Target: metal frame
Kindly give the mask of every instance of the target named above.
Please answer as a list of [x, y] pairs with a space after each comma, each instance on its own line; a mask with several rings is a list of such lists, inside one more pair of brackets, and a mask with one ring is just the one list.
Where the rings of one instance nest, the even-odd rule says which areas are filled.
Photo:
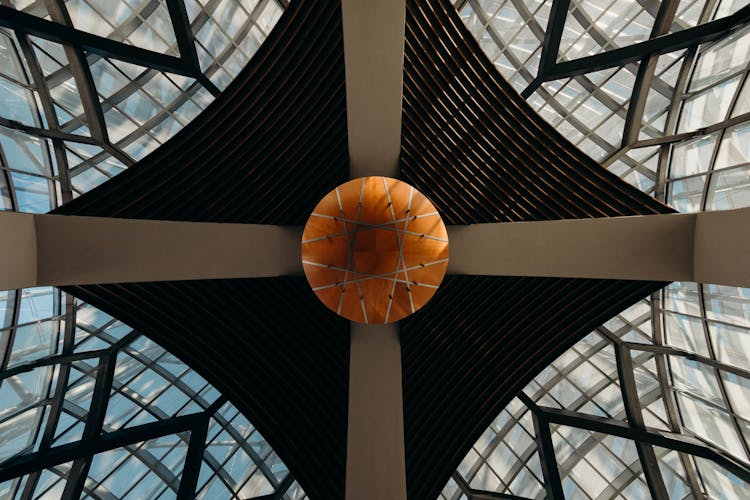
[[[47, 418], [35, 424], [39, 435], [34, 439], [39, 443], [35, 451], [33, 444], [14, 456], [0, 463], [0, 482], [12, 481], [11, 497], [33, 498], [43, 470], [56, 470], [62, 464], [73, 461], [73, 465], [67, 472], [63, 497], [75, 498], [85, 493], [94, 494], [99, 486], [86, 479], [95, 454], [126, 447], [168, 485], [172, 486], [179, 499], [195, 498], [201, 468], [206, 465], [228, 485], [233, 481], [224, 470], [224, 464], [215, 461], [206, 450], [211, 439], [217, 439], [208, 435], [210, 422], [214, 422], [212, 433], [227, 432], [235, 444], [235, 449], [240, 449], [247, 454], [272, 485], [274, 493], [267, 498], [281, 498], [294, 482], [291, 473], [278, 482], [263, 456], [258, 455], [249, 442], [219, 410], [227, 403], [226, 397], [219, 397], [210, 405], [198, 394], [206, 388], [188, 386], [182, 379], [186, 371], [174, 373], [161, 364], [161, 357], [153, 359], [129, 345], [142, 336], [133, 330], [118, 339], [106, 333], [110, 327], [121, 325], [116, 319], [108, 320], [94, 330], [85, 330], [76, 323], [76, 312], [85, 305], [76, 305], [72, 296], [53, 290], [58, 304], [57, 318], [64, 319], [64, 325], [61, 352], [0, 370], [0, 385], [41, 367], [54, 367], [57, 373], [49, 382], [49, 396], [36, 404], [48, 410]], [[169, 382], [164, 391], [175, 386], [204, 406], [205, 410], [185, 415], [167, 415], [145, 401], [141, 406], [159, 418], [156, 422], [129, 426], [130, 420], [124, 421], [118, 430], [104, 429], [104, 423], [110, 398], [124, 391], [131, 380], [142, 377], [149, 370], [154, 370], [155, 374]], [[139, 442], [185, 432], [190, 432], [182, 475], [167, 469], [148, 450], [133, 446]], [[69, 375], [74, 364], [84, 368], [95, 380], [90, 406], [87, 411], [66, 400], [66, 393], [71, 389]], [[85, 426], [81, 437], [67, 444], [60, 444], [55, 441], [64, 429], [58, 427], [63, 410]], [[141, 367], [123, 380], [115, 381], [116, 356], [125, 354], [139, 361]], [[107, 348], [81, 351], [81, 338], [98, 337], [111, 345]], [[14, 298], [13, 319], [17, 325], [21, 296]], [[6, 363], [12, 348], [12, 337], [6, 350]], [[162, 392], [152, 395], [155, 400]]]
[[[30, 72], [29, 78], [32, 83], [26, 90], [38, 92], [41, 109], [37, 109], [34, 126], [0, 118], [0, 125], [33, 136], [50, 140], [42, 143], [46, 156], [53, 157], [58, 169], [49, 177], [50, 187], [50, 208], [55, 207], [70, 200], [87, 188], [74, 188], [75, 178], [90, 169], [96, 169], [96, 183], [112, 176], [114, 172], [104, 163], [113, 158], [123, 168], [129, 167], [144, 154], [141, 143], [149, 147], [158, 139], [149, 132], [182, 109], [203, 108], [206, 100], [199, 95], [204, 91], [214, 97], [222, 91], [211, 78], [235, 52], [242, 50], [241, 43], [260, 18], [269, 2], [285, 8], [285, 3], [278, 0], [260, 0], [234, 36], [225, 34], [230, 43], [220, 54], [213, 54], [209, 65], [201, 70], [195, 33], [199, 32], [221, 5], [218, 1], [208, 2], [191, 23], [183, 0], [169, 0], [166, 5], [180, 55], [170, 55], [120, 41], [137, 30], [158, 6], [158, 2], [148, 2], [109, 38], [76, 29], [63, 0], [40, 0], [26, 8], [26, 12], [16, 10], [6, 1], [0, 1], [0, 28], [14, 34]], [[193, 78], [193, 84], [181, 89], [182, 95], [167, 105], [151, 103], [158, 111], [147, 123], [130, 123], [131, 118], [125, 113], [125, 120], [134, 130], [114, 143], [109, 138], [106, 112], [136, 93], [159, 72]], [[102, 99], [95, 86], [90, 67], [104, 58], [135, 64], [145, 69], [140, 76], [110, 99]], [[56, 111], [56, 104], [49, 91], [72, 78], [75, 83], [85, 112], [60, 124]], [[46, 77], [39, 63], [39, 49], [31, 37], [39, 38], [62, 44], [68, 61], [58, 70]], [[73, 167], [68, 158], [76, 158], [67, 149], [76, 143], [96, 146], [102, 149]], [[15, 194], [11, 174], [2, 172], [7, 178], [13, 198]], [[82, 126], [87, 126], [91, 136], [75, 132]], [[48, 12], [52, 20], [37, 17]], [[169, 122], [168, 131], [176, 128]]]
[[[603, 166], [610, 167], [620, 160], [629, 168], [653, 179], [655, 197], [665, 200], [671, 145], [717, 131], [719, 135], [712, 153], [710, 170], [705, 175], [700, 209], [705, 209], [715, 159], [726, 130], [737, 124], [748, 122], [750, 114], [731, 117], [732, 110], [744, 83], [750, 78], [747, 67], [742, 75], [727, 113], [719, 123], [694, 131], [676, 132], [682, 103], [690, 94], [687, 90], [698, 54], [713, 41], [718, 41], [750, 24], [750, 7], [745, 7], [725, 18], [710, 21], [718, 1], [707, 1], [694, 27], [686, 27], [676, 16], [678, 1], [638, 2], [653, 18], [651, 32], [645, 41], [618, 48], [606, 47], [601, 53], [557, 63], [561, 35], [568, 13], [572, 15], [600, 46], [607, 38], [582, 10], [573, 8], [569, 0], [552, 0], [546, 30], [541, 35], [535, 27], [542, 21], [521, 2], [507, 0], [539, 39], [538, 70], [532, 75], [527, 65], [533, 66], [532, 56], [523, 62], [524, 52], [514, 52], [509, 41], [500, 36], [492, 22], [493, 13], [481, 11], [482, 5], [476, 0], [452, 2], [466, 16], [475, 16], [482, 29], [477, 28], [472, 17], [464, 17], [467, 23], [484, 42], [493, 41], [516, 72], [510, 79], [535, 108], [545, 104], [572, 126], [604, 149]], [[544, 470], [557, 469], [557, 459], [544, 452], [544, 423], [567, 425], [630, 439], [636, 445], [644, 479], [653, 498], [666, 498], [663, 474], [657, 465], [664, 448], [676, 451], [684, 470], [679, 473], [696, 498], [703, 496], [704, 480], [692, 456], [708, 458], [749, 483], [750, 465], [683, 427], [679, 408], [670, 379], [670, 358], [679, 357], [690, 359], [711, 368], [733, 427], [737, 433], [748, 415], [738, 415], [732, 406], [719, 371], [750, 379], [750, 371], [718, 361], [710, 340], [703, 286], [698, 284], [704, 339], [710, 350], [708, 355], [697, 354], [665, 344], [661, 292], [652, 295], [649, 306], [650, 316], [645, 319], [653, 334], [653, 344], [620, 340], [632, 325], [627, 324], [619, 334], [600, 327], [597, 331], [613, 344], [618, 370], [617, 377], [625, 406], [622, 414], [604, 420], [581, 413], [538, 406], [523, 393], [518, 396], [535, 415], [537, 448]], [[597, 142], [597, 134], [570, 114], [572, 110], [556, 101], [548, 86], [542, 87], [541, 83], [558, 80], [565, 86], [567, 78], [586, 89], [580, 102], [592, 94], [610, 111], [625, 118], [622, 141], [614, 145]], [[587, 75], [603, 68], [627, 68], [634, 76], [633, 89], [624, 105], [601, 96], [601, 80], [594, 85]], [[652, 138], [645, 138], [641, 131], [647, 99], [654, 91], [668, 98], [670, 103], [663, 117], [665, 128]], [[634, 364], [642, 363], [646, 352], [653, 356], [660, 388], [644, 396], [636, 391]], [[646, 427], [642, 405], [649, 405], [657, 399], [663, 401], [669, 432]], [[672, 64], [679, 74], [667, 84], [656, 77], [656, 65], [660, 54], [683, 52]], [[656, 146], [657, 167], [654, 173], [626, 154], [634, 149]], [[510, 427], [507, 423], [492, 440], [499, 440]], [[546, 485], [548, 497], [555, 498], [554, 486]], [[463, 479], [457, 471], [453, 479], [460, 485]], [[471, 477], [479, 467], [476, 463], [466, 477]], [[577, 409], [583, 404], [580, 399], [572, 404]], [[526, 86], [519, 89], [518, 80], [526, 81]], [[556, 379], [546, 381], [550, 387], [557, 383]], [[490, 54], [495, 57], [498, 52], [492, 47]], [[747, 454], [747, 442], [741, 445]], [[524, 49], [535, 51], [527, 44]]]

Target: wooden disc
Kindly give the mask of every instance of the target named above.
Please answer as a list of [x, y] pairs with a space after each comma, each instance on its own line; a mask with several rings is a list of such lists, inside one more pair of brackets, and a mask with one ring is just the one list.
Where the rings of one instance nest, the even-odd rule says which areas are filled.
[[437, 210], [425, 196], [404, 182], [387, 177], [365, 177], [347, 182], [325, 196], [315, 208], [304, 229], [302, 245], [302, 258], [305, 274], [316, 295], [329, 309], [350, 320], [363, 323], [388, 323], [397, 321], [420, 309], [434, 294], [445, 274], [449, 256], [447, 231]]

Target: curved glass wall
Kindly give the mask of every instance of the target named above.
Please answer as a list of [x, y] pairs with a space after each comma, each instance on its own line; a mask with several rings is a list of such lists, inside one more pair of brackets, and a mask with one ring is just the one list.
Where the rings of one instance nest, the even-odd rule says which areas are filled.
[[282, 461], [243, 415], [203, 378], [157, 344], [108, 315], [53, 288], [41, 287], [0, 293], [0, 401], [0, 476], [10, 479], [0, 483], [0, 498], [169, 498], [193, 488], [199, 498], [251, 498], [277, 493], [279, 498], [305, 498]]
[[[245, 417], [215, 389], [190, 368], [144, 336], [97, 309], [51, 287], [0, 292], [0, 476], [0, 498], [170, 498], [194, 490], [198, 498], [250, 498], [266, 496], [298, 500], [306, 496], [272, 448]], [[0, 210], [43, 213], [99, 185], [165, 142], [204, 109], [246, 64], [274, 26], [285, 5], [274, 0], [212, 2], [192, 0], [181, 2], [126, 0], [116, 2], [88, 0], [18, 1], [0, 2], [1, 9], [16, 9], [22, 13], [16, 25], [0, 27]], [[86, 46], [25, 34], [29, 15], [49, 21], [45, 29], [54, 34], [54, 23], [95, 35]]]
[[[750, 487], [750, 289], [693, 283], [674, 283], [610, 320], [559, 358], [522, 391], [478, 440], [441, 494], [446, 499], [480, 497], [484, 491], [526, 498], [547, 498], [557, 494], [570, 498], [748, 498]], [[542, 116], [591, 157], [634, 186], [684, 212], [750, 207], [750, 33], [748, 0], [617, 1], [565, 0], [467, 0], [455, 4], [463, 19], [495, 66]]]
[[[96, 0], [16, 0], [0, 3], [0, 9], [17, 10], [11, 20], [4, 20], [0, 32], [0, 209], [43, 213], [103, 183], [158, 147], [198, 115], [233, 79], [253, 55], [283, 13], [283, 4], [276, 0], [225, 1], [187, 0], [180, 2], [133, 0], [108, 1]], [[27, 34], [36, 18], [43, 18], [42, 33]], [[59, 24], [69, 28], [70, 40], [60, 40]]]

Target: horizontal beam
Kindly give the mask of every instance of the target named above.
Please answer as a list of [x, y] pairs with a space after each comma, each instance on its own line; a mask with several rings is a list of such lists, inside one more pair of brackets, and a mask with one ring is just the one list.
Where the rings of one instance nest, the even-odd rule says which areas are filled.
[[13, 243], [0, 246], [0, 290], [49, 285], [55, 286], [112, 283], [182, 280], [269, 277], [302, 273], [300, 252], [301, 228], [251, 224], [235, 224], [161, 221], [0, 212], [0, 240]]
[[448, 227], [451, 252], [448, 274], [584, 278], [669, 281], [689, 281], [745, 287], [750, 286], [750, 266], [746, 265], [750, 250], [750, 208], [712, 212], [548, 221], [482, 224]]

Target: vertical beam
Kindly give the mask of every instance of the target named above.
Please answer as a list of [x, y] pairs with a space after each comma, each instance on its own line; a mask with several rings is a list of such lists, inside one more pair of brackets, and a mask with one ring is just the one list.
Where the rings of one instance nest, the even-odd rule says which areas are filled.
[[400, 153], [405, 19], [405, 0], [342, 0], [348, 133], [351, 178], [377, 175], [398, 178]]
[[406, 485], [401, 368], [401, 351], [397, 324], [371, 325], [352, 323], [349, 394], [346, 493], [346, 500], [406, 500]]

